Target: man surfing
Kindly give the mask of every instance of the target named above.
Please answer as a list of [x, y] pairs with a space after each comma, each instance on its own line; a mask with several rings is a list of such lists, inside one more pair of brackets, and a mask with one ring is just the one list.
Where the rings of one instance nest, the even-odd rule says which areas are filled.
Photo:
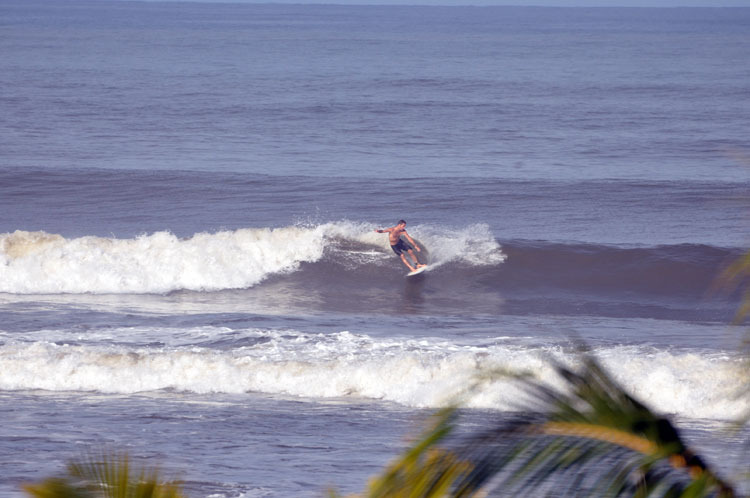
[[[401, 239], [401, 235], [405, 235], [404, 236], [417, 252], [421, 252], [421, 249], [406, 231], [406, 222], [402, 218], [395, 227], [383, 229], [376, 229], [375, 232], [380, 233], [388, 233], [391, 249], [400, 257], [403, 262], [412, 272], [418, 269], [427, 266], [419, 262], [412, 248]], [[405, 252], [413, 259], [416, 266], [414, 268], [407, 258]]]

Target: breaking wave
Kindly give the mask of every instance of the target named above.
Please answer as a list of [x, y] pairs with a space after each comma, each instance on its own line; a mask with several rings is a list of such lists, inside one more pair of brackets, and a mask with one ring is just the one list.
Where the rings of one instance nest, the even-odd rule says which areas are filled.
[[[46, 340], [4, 340], [0, 333], [0, 390], [96, 391], [110, 393], [130, 393], [160, 390], [171, 390], [202, 393], [233, 393], [256, 392], [316, 398], [366, 398], [390, 401], [412, 407], [438, 407], [469, 385], [478, 373], [494, 367], [527, 372], [552, 383], [558, 382], [546, 359], [549, 355], [571, 364], [576, 354], [558, 346], [536, 346], [511, 344], [502, 338], [459, 342], [433, 338], [378, 338], [347, 332], [328, 334], [305, 333], [293, 330], [235, 330], [208, 327], [189, 330], [181, 329], [157, 331], [166, 340], [162, 347], [111, 344], [109, 338], [126, 336], [136, 340], [138, 331], [119, 329], [106, 331], [111, 337], [97, 337], [95, 341], [78, 340], [69, 333], [67, 341], [46, 330]], [[748, 409], [747, 401], [733, 396], [744, 372], [739, 359], [725, 353], [676, 350], [671, 351], [645, 346], [603, 346], [593, 351], [619, 382], [640, 399], [660, 411], [695, 418], [732, 419]], [[467, 398], [469, 407], [506, 411], [517, 409], [524, 396], [510, 380], [498, 380], [473, 391]], [[152, 336], [153, 331], [144, 331], [144, 337]]]
[[[0, 292], [22, 294], [91, 293], [166, 293], [177, 290], [210, 291], [253, 287], [272, 275], [294, 273], [304, 263], [314, 263], [332, 255], [350, 267], [393, 260], [385, 236], [373, 232], [373, 225], [349, 222], [339, 222], [310, 226], [292, 226], [277, 228], [250, 228], [212, 233], [199, 233], [187, 238], [180, 238], [168, 232], [159, 232], [126, 239], [89, 236], [69, 239], [60, 235], [43, 232], [17, 231], [0, 235]], [[506, 258], [486, 225], [473, 225], [458, 231], [415, 226], [411, 233], [431, 249], [431, 262], [436, 267], [457, 260], [473, 265], [498, 264]]]

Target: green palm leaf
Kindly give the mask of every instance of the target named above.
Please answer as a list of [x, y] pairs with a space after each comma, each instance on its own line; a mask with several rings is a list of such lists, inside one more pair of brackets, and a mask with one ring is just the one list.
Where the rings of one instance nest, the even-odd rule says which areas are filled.
[[527, 390], [538, 403], [540, 410], [527, 413], [471, 438], [457, 451], [458, 457], [473, 462], [475, 470], [456, 485], [455, 495], [468, 496], [480, 490], [486, 493], [492, 490], [521, 491], [535, 490], [542, 493], [548, 488], [553, 495], [560, 495], [560, 482], [576, 485], [575, 496], [734, 496], [733, 488], [722, 479], [697, 455], [686, 446], [672, 423], [652, 411], [629, 395], [613, 381], [591, 356], [582, 356], [582, 369], [577, 372], [559, 364], [554, 367], [567, 385], [567, 390], [557, 390], [532, 380], [522, 380]]
[[583, 355], [581, 368], [577, 371], [558, 364], [553, 365], [566, 384], [566, 389], [555, 389], [525, 376], [514, 376], [525, 388], [535, 408], [494, 425], [489, 429], [461, 438], [452, 434], [458, 412], [453, 408], [441, 411], [429, 429], [395, 462], [379, 477], [374, 479], [365, 497], [464, 497], [500, 495], [507, 496], [614, 496], [687, 498], [694, 497], [734, 497], [733, 488], [716, 474], [702, 459], [687, 447], [670, 421], [656, 414], [628, 394], [613, 381], [592, 357]]
[[412, 447], [388, 467], [382, 475], [372, 480], [365, 496], [372, 498], [410, 498], [422, 497], [426, 498], [446, 496], [456, 480], [467, 474], [470, 469], [470, 464], [458, 459], [454, 453], [437, 445], [452, 431], [456, 414], [453, 408], [442, 410], [435, 415], [429, 427]]
[[27, 485], [24, 489], [31, 495], [38, 498], [91, 498], [95, 497], [118, 498], [179, 498], [183, 496], [177, 482], [162, 482], [157, 469], [133, 471], [128, 455], [103, 454], [97, 457], [89, 456], [78, 462], [69, 463], [66, 477], [49, 479], [39, 484]]

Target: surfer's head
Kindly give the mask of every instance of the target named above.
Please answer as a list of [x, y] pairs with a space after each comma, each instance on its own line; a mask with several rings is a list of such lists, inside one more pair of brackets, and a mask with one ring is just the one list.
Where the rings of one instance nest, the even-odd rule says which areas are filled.
[[400, 220], [399, 220], [397, 225], [405, 226], [406, 225], [406, 221], [402, 219]]

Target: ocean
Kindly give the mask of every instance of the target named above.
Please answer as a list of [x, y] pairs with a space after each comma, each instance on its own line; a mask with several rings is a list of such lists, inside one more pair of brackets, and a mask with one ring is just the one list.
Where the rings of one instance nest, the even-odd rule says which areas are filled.
[[[734, 396], [745, 379], [739, 348], [747, 327], [731, 325], [740, 294], [715, 288], [717, 275], [748, 248], [750, 148], [750, 8], [675, 9], [265, 5], [231, 3], [5, 0], [0, 3], [0, 464], [0, 496], [22, 496], [21, 485], [61, 473], [66, 462], [102, 448], [115, 449], [182, 481], [190, 496], [235, 497], [324, 496], [329, 488], [354, 493], [406, 446], [426, 416], [461, 392], [481, 372], [497, 367], [528, 372], [556, 384], [549, 357], [573, 365], [581, 340], [627, 390], [657, 411], [673, 417], [689, 441], [729, 478], [739, 479], [748, 433], [727, 433], [725, 425], [750, 409], [748, 399]], [[481, 427], [518, 410], [519, 392], [507, 381], [496, 381], [467, 396], [462, 427]], [[410, 279], [381, 230], [404, 218], [430, 270]]]

